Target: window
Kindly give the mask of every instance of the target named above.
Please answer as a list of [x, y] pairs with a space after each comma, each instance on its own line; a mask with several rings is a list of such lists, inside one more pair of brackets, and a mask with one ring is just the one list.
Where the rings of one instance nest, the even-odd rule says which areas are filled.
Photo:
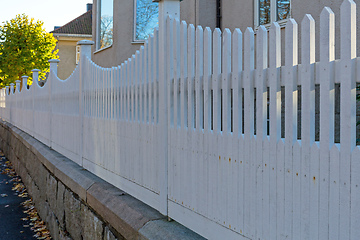
[[97, 39], [98, 41], [97, 45], [97, 49], [99, 49], [107, 47], [112, 45], [113, 41], [113, 0], [99, 0], [98, 3], [98, 10], [99, 8], [98, 15], [98, 35]]
[[271, 22], [284, 20], [290, 17], [290, 0], [255, 0], [255, 26], [270, 24]]
[[134, 41], [143, 41], [148, 38], [148, 37], [154, 30], [158, 25], [158, 3], [156, 2], [152, 2], [152, 0], [134, 0]]

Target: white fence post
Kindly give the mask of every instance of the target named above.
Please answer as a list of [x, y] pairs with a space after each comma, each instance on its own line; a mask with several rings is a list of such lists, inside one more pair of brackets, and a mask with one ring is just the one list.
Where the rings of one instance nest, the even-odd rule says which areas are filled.
[[48, 92], [49, 109], [49, 122], [50, 126], [49, 137], [49, 147], [52, 148], [52, 120], [53, 116], [52, 105], [52, 89], [53, 85], [52, 83], [53, 79], [52, 76], [57, 76], [57, 66], [60, 61], [61, 60], [55, 59], [51, 59], [48, 61], [50, 64], [50, 70], [48, 78], [46, 82], [47, 86], [48, 84], [48, 88], [49, 94]]
[[16, 80], [15, 83], [16, 83], [15, 87], [16, 85], [15, 93], [14, 91], [16, 103], [15, 104], [16, 106], [15, 111], [15, 115], [16, 117], [15, 116], [16, 125], [17, 127], [21, 127], [20, 126], [19, 120], [20, 122], [19, 113], [19, 99], [22, 99], [19, 97], [20, 89], [20, 85], [21, 81], [20, 80]]
[[36, 89], [35, 84], [38, 84], [39, 72], [41, 70], [37, 69], [33, 69], [32, 72], [32, 80], [33, 82], [31, 87], [30, 88], [31, 92], [32, 110], [33, 115], [32, 118], [32, 126], [30, 126], [31, 132], [31, 134], [34, 138], [36, 133], [35, 130], [35, 118], [34, 120], [35, 112], [34, 114], [35, 108], [35, 92], [37, 88]]
[[168, 174], [168, 125], [167, 116], [168, 112], [167, 99], [167, 81], [170, 81], [170, 79], [166, 79], [167, 75], [168, 63], [166, 57], [166, 51], [167, 47], [166, 42], [167, 37], [166, 26], [166, 19], [168, 15], [179, 18], [180, 14], [180, 0], [159, 0], [159, 125], [160, 127], [158, 137], [159, 137], [158, 142], [159, 147], [158, 152], [162, 154], [159, 161], [163, 161], [160, 165], [159, 173], [161, 174], [160, 181], [160, 206], [159, 211], [163, 214], [167, 215], [168, 211], [167, 212]]
[[24, 88], [28, 88], [27, 87], [28, 76], [22, 76], [22, 87], [21, 91], [24, 91]]
[[[14, 122], [13, 111], [14, 113], [14, 105], [16, 105], [16, 100], [15, 98], [17, 97], [11, 96], [11, 101], [10, 116], [10, 120], [11, 124], [15, 125]], [[14, 95], [14, 85], [16, 84], [12, 83], [10, 85], [10, 91], [9, 96], [12, 95]]]
[[85, 79], [86, 73], [85, 62], [86, 58], [91, 58], [91, 47], [94, 43], [93, 41], [87, 40], [81, 40], [76, 44], [80, 45], [80, 57], [79, 68], [80, 72], [79, 79], [79, 107], [80, 137], [80, 150], [79, 155], [80, 159], [79, 159], [83, 167], [83, 143], [84, 145], [83, 136], [83, 129], [84, 123], [83, 125], [84, 117], [83, 119], [84, 114], [83, 97], [84, 87], [83, 80]]

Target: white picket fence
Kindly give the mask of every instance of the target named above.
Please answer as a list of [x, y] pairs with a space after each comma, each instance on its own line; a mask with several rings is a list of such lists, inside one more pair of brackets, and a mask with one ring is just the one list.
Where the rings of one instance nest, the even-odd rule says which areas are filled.
[[[345, 0], [341, 7], [341, 58], [335, 61], [335, 17], [330, 8], [323, 9], [320, 19], [320, 47], [315, 49], [315, 21], [307, 14], [301, 24], [301, 64], [298, 64], [298, 24], [290, 18], [285, 29], [285, 65], [281, 66], [280, 26], [274, 22], [268, 31], [262, 26], [255, 32], [248, 27], [243, 35], [239, 29], [231, 31], [196, 27], [168, 17], [165, 23], [160, 16], [160, 27], [133, 56], [119, 66], [111, 68], [98, 67], [90, 59], [90, 42], [81, 41], [81, 62], [65, 82], [57, 78], [56, 60], [51, 60], [51, 73], [44, 87], [36, 85], [37, 71], [34, 72], [35, 85], [18, 93], [20, 86], [18, 81], [15, 94], [12, 86], [0, 91], [0, 116], [104, 179], [209, 239], [360, 239], [360, 150], [356, 143], [356, 84], [360, 82], [360, 58], [356, 58], [356, 24], [355, 3], [351, 0]], [[335, 106], [335, 84], [340, 84], [340, 145], [334, 142]], [[320, 141], [315, 141], [315, 84], [320, 84]], [[281, 87], [285, 90], [285, 137], [281, 138]], [[298, 85], [301, 89], [301, 139], [298, 138]], [[320, 51], [320, 62], [315, 62], [315, 51]], [[167, 0], [160, 3], [160, 9], [166, 9]]]

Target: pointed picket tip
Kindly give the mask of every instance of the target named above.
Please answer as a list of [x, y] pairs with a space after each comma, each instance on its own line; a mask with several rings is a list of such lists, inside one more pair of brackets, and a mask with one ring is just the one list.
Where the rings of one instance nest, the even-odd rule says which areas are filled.
[[198, 25], [196, 29], [196, 31], [203, 31], [203, 30], [202, 26]]
[[235, 28], [233, 32], [233, 36], [234, 38], [237, 37], [237, 38], [242, 37], [242, 32], [239, 28]]
[[214, 34], [213, 32], [214, 36], [219, 37], [217, 36], [221, 36], [221, 34], [222, 34], [220, 29], [219, 28], [215, 28], [214, 30]]
[[231, 33], [230, 29], [226, 28], [224, 30], [224, 35], [231, 35]]
[[315, 24], [315, 20], [313, 18], [311, 14], [306, 14], [303, 19], [301, 23], [302, 25], [306, 25]]
[[36, 72], [40, 72], [40, 70], [38, 69], [34, 69], [30, 70], [34, 73]]
[[298, 24], [297, 23], [295, 20], [296, 19], [290, 18], [287, 22], [285, 28], [286, 29], [292, 30], [297, 27]]
[[263, 34], [267, 33], [267, 29], [262, 25], [258, 28], [257, 33], [258, 34]]
[[335, 15], [331, 8], [327, 7], [324, 7], [320, 15], [320, 19], [324, 19], [323, 18], [325, 19], [323, 20], [328, 19], [331, 17], [335, 17]]
[[182, 22], [181, 20], [181, 24], [180, 22], [181, 26], [187, 26], [187, 22], [183, 20]]
[[342, 11], [345, 10], [346, 12], [346, 8], [350, 8], [349, 9], [353, 6], [356, 6], [355, 2], [352, 0], [344, 0], [340, 7], [341, 12]]
[[208, 36], [210, 35], [210, 37], [212, 32], [211, 29], [212, 28], [206, 27], [204, 31], [204, 33], [207, 37]]
[[246, 35], [244, 36], [253, 35], [254, 34], [254, 30], [250, 27], [247, 27], [244, 34]]
[[188, 31], [194, 31], [195, 29], [195, 28], [193, 24], [189, 24], [188, 27]]
[[279, 26], [278, 22], [272, 22], [271, 26], [270, 27], [270, 31], [271, 29], [278, 30], [280, 31], [280, 24]]

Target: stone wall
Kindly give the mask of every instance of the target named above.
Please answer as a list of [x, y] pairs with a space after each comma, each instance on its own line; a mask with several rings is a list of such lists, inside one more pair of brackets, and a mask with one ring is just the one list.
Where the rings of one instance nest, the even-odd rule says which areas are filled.
[[57, 152], [52, 150], [40, 142], [10, 124], [0, 120], [0, 147], [9, 160], [13, 163], [15, 169], [22, 179], [34, 201], [40, 216], [46, 223], [54, 239], [96, 240], [133, 239], [139, 239], [144, 240], [149, 239], [177, 239], [181, 240], [204, 239], [195, 233], [174, 221], [169, 222], [159, 212], [99, 178]]

